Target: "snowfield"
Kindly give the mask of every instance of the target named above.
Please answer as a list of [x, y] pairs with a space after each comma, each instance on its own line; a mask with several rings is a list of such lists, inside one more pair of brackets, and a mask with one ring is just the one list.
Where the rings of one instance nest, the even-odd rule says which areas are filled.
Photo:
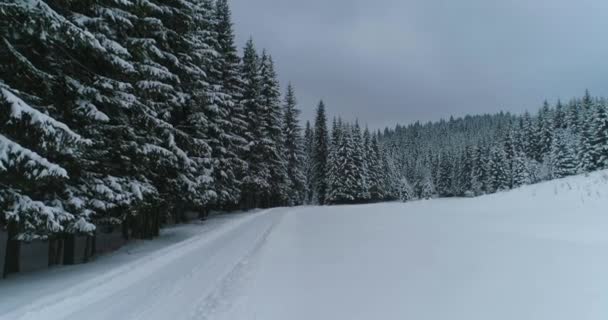
[[19, 276], [0, 282], [0, 319], [160, 319], [261, 319], [265, 320], [356, 319], [465, 319], [518, 319], [608, 319], [608, 170], [585, 176], [577, 176], [474, 199], [453, 199], [352, 206], [283, 208], [216, 218], [205, 224], [165, 229], [160, 240], [132, 244], [114, 254], [101, 258], [90, 264]]

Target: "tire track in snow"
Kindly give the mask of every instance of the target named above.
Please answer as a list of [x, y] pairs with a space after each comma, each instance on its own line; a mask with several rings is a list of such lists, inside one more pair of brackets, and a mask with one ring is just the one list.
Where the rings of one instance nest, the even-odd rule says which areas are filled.
[[281, 216], [277, 218], [269, 228], [265, 231], [261, 237], [255, 244], [251, 251], [238, 262], [234, 267], [224, 278], [220, 280], [219, 284], [212, 293], [200, 301], [194, 312], [189, 319], [204, 320], [214, 320], [228, 313], [236, 307], [246, 307], [247, 300], [247, 296], [240, 296], [242, 289], [249, 283], [253, 281], [254, 277], [256, 261], [260, 253], [273, 231], [283, 220], [285, 215], [294, 213], [293, 209], [286, 212], [280, 212]]

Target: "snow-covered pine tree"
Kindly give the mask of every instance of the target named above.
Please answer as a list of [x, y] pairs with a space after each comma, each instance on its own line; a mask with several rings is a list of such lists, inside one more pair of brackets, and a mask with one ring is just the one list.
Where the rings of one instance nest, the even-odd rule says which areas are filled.
[[518, 187], [532, 183], [530, 170], [529, 165], [529, 161], [526, 157], [524, 151], [518, 151], [512, 161], [512, 175], [513, 187]]
[[314, 190], [314, 203], [322, 205], [326, 204], [326, 198], [327, 186], [326, 177], [327, 168], [328, 148], [329, 140], [327, 126], [327, 120], [325, 112], [325, 105], [322, 100], [318, 106], [316, 113], [314, 132], [314, 136], [312, 158], [312, 169], [313, 173], [312, 175]]
[[436, 187], [438, 194], [442, 197], [448, 197], [453, 196], [452, 188], [453, 172], [452, 168], [453, 164], [451, 157], [451, 155], [447, 153], [443, 153], [441, 156], [440, 161], [438, 178]]
[[[54, 189], [49, 188], [44, 198], [74, 215], [73, 224], [66, 227], [62, 232], [51, 235], [54, 239], [70, 238], [75, 233], [89, 233], [95, 228], [88, 222], [100, 215], [97, 204], [106, 192], [115, 182], [105, 178], [101, 180], [92, 173], [100, 168], [101, 159], [97, 155], [103, 137], [101, 128], [105, 128], [114, 115], [102, 109], [116, 110], [129, 105], [130, 95], [121, 95], [126, 84], [112, 77], [124, 69], [130, 70], [130, 64], [122, 59], [119, 47], [103, 38], [98, 38], [78, 22], [87, 19], [74, 10], [80, 7], [75, 3], [55, 4], [52, 8], [43, 1], [35, 2], [1, 3], [2, 31], [0, 78], [11, 87], [5, 87], [4, 97], [15, 96], [6, 104], [29, 106], [28, 110], [39, 113], [64, 124], [89, 144], [87, 148], [60, 148], [42, 151], [31, 145], [25, 147], [42, 154], [51, 161], [63, 167], [70, 173], [69, 177]], [[121, 202], [136, 198], [133, 184], [129, 182], [127, 191], [121, 191]], [[34, 136], [24, 137], [27, 132], [16, 130], [11, 137], [19, 143]], [[41, 141], [43, 148], [49, 147]], [[64, 260], [69, 263], [67, 254]], [[66, 253], [73, 248], [66, 248]]]
[[73, 196], [70, 186], [76, 182], [69, 182], [70, 178], [68, 170], [57, 163], [62, 163], [72, 167], [73, 162], [64, 160], [79, 155], [82, 149], [91, 143], [73, 131], [65, 124], [43, 113], [23, 100], [20, 96], [27, 97], [33, 101], [43, 102], [42, 98], [20, 93], [0, 82], [0, 213], [0, 223], [7, 226], [9, 239], [6, 249], [6, 259], [3, 275], [19, 271], [19, 256], [20, 240], [46, 239], [60, 233], [91, 233], [96, 229], [90, 222], [91, 211], [82, 209], [79, 198]]
[[313, 204], [313, 193], [314, 189], [313, 178], [313, 154], [314, 134], [313, 130], [309, 121], [306, 122], [304, 137], [304, 151], [305, 155], [304, 170], [304, 174], [306, 179], [305, 183], [306, 189], [305, 204]]
[[486, 189], [485, 185], [485, 181], [487, 181], [487, 170], [486, 172], [487, 164], [485, 154], [483, 148], [475, 146], [472, 151], [472, 162], [471, 185], [472, 191], [474, 195], [481, 195], [485, 193]]
[[371, 190], [370, 192], [371, 187], [374, 183], [372, 180], [371, 164], [373, 155], [372, 143], [372, 139], [371, 134], [367, 126], [363, 131], [362, 140], [362, 151], [364, 171], [365, 183], [365, 189], [364, 200], [368, 201], [372, 200]]
[[285, 140], [283, 133], [283, 116], [280, 99], [281, 97], [280, 88], [272, 58], [263, 51], [260, 61], [261, 96], [263, 107], [260, 111], [262, 114], [262, 131], [264, 135], [261, 141], [263, 148], [264, 164], [269, 167], [270, 177], [269, 183], [270, 187], [266, 196], [267, 200], [266, 206], [278, 206], [288, 203], [290, 195], [288, 165], [284, 150]]
[[554, 112], [553, 119], [553, 125], [555, 130], [562, 129], [567, 129], [566, 111], [564, 106], [561, 100], [558, 99]]
[[411, 185], [408, 180], [405, 177], [400, 180], [401, 187], [400, 192], [400, 198], [403, 202], [407, 202], [415, 199], [414, 192], [414, 191]]
[[369, 150], [368, 161], [369, 190], [372, 201], [379, 201], [385, 199], [386, 195], [385, 187], [384, 174], [382, 170], [382, 156], [378, 140], [377, 134], [374, 134], [371, 139], [371, 149]]
[[584, 123], [579, 123], [580, 133], [579, 139], [580, 139], [577, 150], [578, 158], [579, 160], [577, 168], [579, 173], [590, 172], [596, 169], [596, 161], [594, 158], [594, 149], [593, 138], [595, 133], [592, 119], [585, 116], [580, 116], [587, 119]]
[[565, 129], [559, 129], [554, 133], [551, 154], [551, 162], [553, 178], [560, 178], [576, 174], [577, 168], [577, 164], [575, 142], [576, 140], [569, 130]]
[[353, 163], [352, 167], [353, 183], [353, 188], [355, 201], [362, 202], [368, 201], [370, 198], [368, 182], [368, 174], [365, 151], [365, 147], [359, 123], [357, 120], [351, 128], [352, 132], [351, 136], [352, 142], [352, 150], [350, 158]]
[[471, 179], [473, 172], [473, 159], [472, 161], [473, 154], [473, 150], [470, 146], [466, 146], [464, 150], [461, 153], [460, 169], [457, 176], [459, 192], [456, 194], [459, 196], [472, 196], [472, 179]]
[[[94, 219], [95, 223], [120, 223], [125, 217], [126, 212], [136, 213], [144, 205], [145, 199], [157, 194], [155, 187], [151, 184], [146, 175], [152, 171], [148, 168], [139, 167], [135, 164], [147, 163], [151, 159], [144, 151], [144, 140], [152, 141], [155, 135], [150, 135], [143, 123], [149, 122], [150, 109], [135, 97], [133, 83], [137, 80], [136, 60], [123, 43], [119, 43], [118, 32], [126, 33], [128, 29], [133, 27], [134, 16], [127, 14], [128, 6], [124, 6], [108, 1], [100, 1], [95, 3], [67, 2], [52, 5], [59, 11], [66, 14], [72, 24], [95, 38], [102, 51], [75, 51], [72, 46], [66, 54], [66, 61], [71, 61], [75, 67], [63, 67], [62, 73], [69, 72], [69, 77], [64, 78], [65, 86], [62, 103], [72, 109], [69, 125], [75, 130], [92, 141], [92, 147], [79, 157], [81, 185], [76, 190], [80, 193], [81, 203], [95, 212]], [[137, 121], [138, 116], [145, 120]], [[158, 230], [158, 223], [154, 229]]]
[[540, 153], [538, 150], [538, 142], [537, 135], [538, 131], [536, 128], [535, 122], [532, 118], [528, 112], [525, 112], [522, 119], [522, 124], [521, 129], [523, 134], [522, 137], [522, 142], [523, 150], [528, 158], [533, 159], [537, 159]]
[[400, 179], [400, 175], [394, 160], [385, 150], [381, 148], [380, 151], [380, 155], [382, 162], [382, 171], [384, 174], [382, 180], [384, 184], [385, 195], [384, 200], [393, 200], [398, 199], [399, 195]]
[[430, 173], [427, 173], [423, 179], [422, 184], [420, 198], [423, 199], [427, 200], [431, 199], [435, 196], [436, 192]]
[[342, 121], [334, 118], [332, 127], [331, 140], [328, 149], [328, 154], [325, 177], [326, 185], [326, 202], [329, 204], [337, 204], [349, 202], [355, 199], [351, 196], [352, 190], [348, 190], [347, 181], [347, 165], [349, 136], [348, 127], [343, 124]]
[[[304, 172], [306, 157], [304, 142], [302, 139], [302, 132], [298, 118], [301, 112], [297, 107], [297, 103], [294, 89], [290, 82], [288, 85], [285, 97], [283, 111], [283, 134], [285, 141], [281, 152], [285, 152], [287, 165], [287, 173], [289, 180], [289, 205], [298, 205], [305, 202], [307, 186], [306, 177]], [[310, 127], [307, 122], [307, 134], [310, 135]]]
[[493, 193], [499, 191], [509, 190], [509, 177], [507, 173], [505, 159], [506, 157], [503, 148], [499, 147], [495, 147], [491, 149], [490, 154], [488, 165], [489, 172], [488, 179], [488, 187], [490, 192]]
[[214, 17], [215, 49], [216, 54], [215, 61], [218, 74], [211, 73], [212, 83], [218, 85], [219, 97], [218, 108], [221, 122], [218, 127], [221, 131], [218, 136], [219, 144], [214, 150], [215, 157], [218, 161], [215, 179], [216, 187], [218, 191], [218, 208], [232, 209], [241, 200], [241, 181], [246, 170], [248, 164], [243, 160], [248, 149], [246, 113], [241, 102], [241, 98], [243, 90], [243, 82], [240, 72], [240, 65], [241, 61], [235, 44], [231, 13], [227, 0], [216, 0], [213, 12]]
[[596, 170], [608, 168], [608, 111], [605, 102], [598, 102], [593, 107], [591, 114], [590, 122], [590, 140], [591, 144], [590, 155], [593, 163], [592, 168]]
[[267, 199], [271, 189], [271, 169], [266, 163], [265, 157], [267, 153], [266, 145], [268, 136], [264, 130], [266, 129], [265, 121], [264, 102], [262, 98], [262, 81], [260, 73], [260, 58], [257, 53], [252, 38], [247, 43], [244, 50], [242, 69], [242, 78], [244, 82], [243, 98], [242, 102], [246, 112], [248, 125], [246, 134], [246, 138], [249, 142], [249, 150], [246, 154], [245, 160], [247, 161], [248, 169], [243, 179], [242, 201], [245, 208], [253, 208], [266, 204], [261, 201]]
[[552, 135], [554, 128], [553, 116], [553, 112], [550, 107], [548, 102], [546, 100], [543, 104], [543, 106], [539, 112], [538, 119], [538, 131], [537, 135], [538, 139], [539, 157], [538, 161], [542, 160], [545, 156], [549, 155], [551, 150], [551, 146], [553, 139]]

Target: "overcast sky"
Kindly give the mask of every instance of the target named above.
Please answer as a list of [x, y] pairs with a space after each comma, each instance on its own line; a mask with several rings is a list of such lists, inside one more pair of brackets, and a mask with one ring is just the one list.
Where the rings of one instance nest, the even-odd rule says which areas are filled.
[[545, 98], [551, 101], [561, 98], [567, 100], [589, 88], [594, 95], [608, 95], [608, 1], [604, 0], [297, 0], [232, 0], [231, 4], [239, 47], [251, 36], [259, 48], [267, 48], [274, 57], [283, 85], [289, 80], [295, 85], [304, 120], [312, 119], [317, 102], [324, 98], [331, 116], [338, 114], [349, 120], [357, 118], [375, 128], [418, 120], [425, 121], [467, 114], [490, 113], [502, 110], [517, 112], [537, 109]]

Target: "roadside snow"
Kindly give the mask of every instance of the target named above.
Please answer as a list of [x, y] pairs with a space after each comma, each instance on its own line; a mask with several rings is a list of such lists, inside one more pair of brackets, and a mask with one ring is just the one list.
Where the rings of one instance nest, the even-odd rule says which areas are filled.
[[312, 208], [287, 213], [279, 227], [274, 230], [259, 255], [249, 285], [238, 294], [239, 304], [209, 319], [222, 320], [259, 319], [270, 320], [349, 319], [399, 319], [434, 320], [457, 319], [470, 320], [607, 319], [608, 312], [608, 172], [598, 172], [587, 177], [578, 176], [475, 199], [446, 199], [408, 203]]

